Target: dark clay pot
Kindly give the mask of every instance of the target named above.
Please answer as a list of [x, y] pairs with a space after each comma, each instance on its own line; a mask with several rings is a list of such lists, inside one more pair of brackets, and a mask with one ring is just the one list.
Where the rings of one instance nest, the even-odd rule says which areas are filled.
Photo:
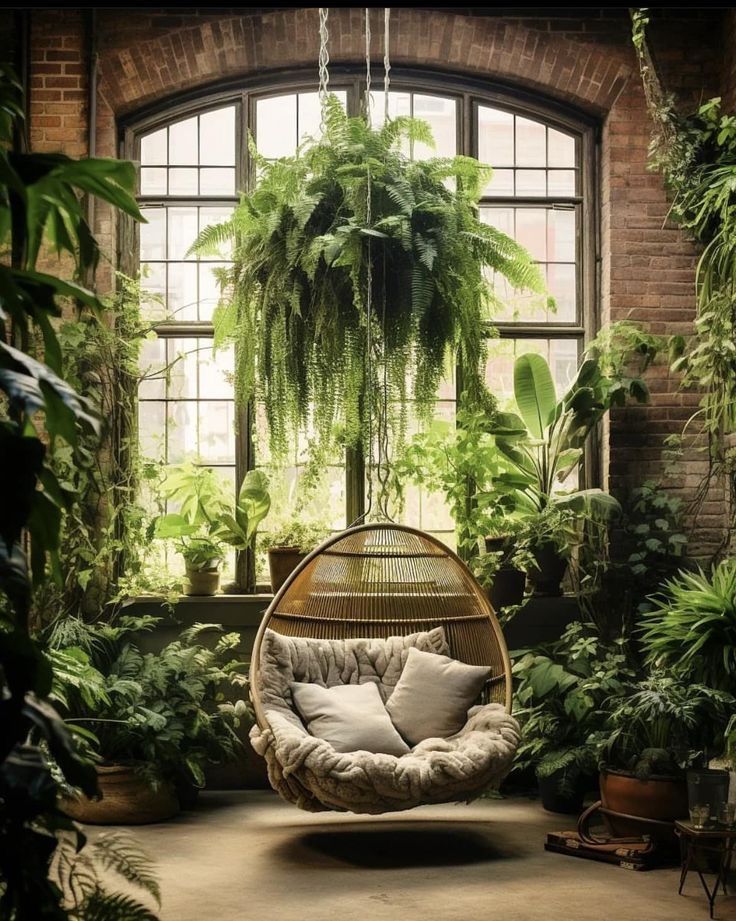
[[530, 571], [529, 576], [534, 588], [533, 594], [538, 597], [560, 597], [563, 593], [561, 584], [567, 570], [568, 560], [561, 556], [556, 547], [551, 542], [538, 546], [533, 555], [539, 569]]
[[308, 555], [300, 552], [298, 548], [290, 547], [273, 547], [268, 550], [269, 567], [272, 592], [276, 593], [282, 586], [294, 570]]
[[569, 792], [560, 792], [559, 787], [563, 777], [563, 771], [557, 771], [548, 777], [538, 778], [539, 790], [543, 807], [547, 811], [562, 814], [572, 814], [579, 815], [582, 811], [586, 787], [586, 779], [582, 775], [577, 777], [573, 784], [573, 789]]
[[526, 581], [526, 574], [505, 561], [513, 555], [514, 547], [512, 540], [507, 537], [497, 537], [485, 539], [486, 553], [501, 552], [505, 554], [500, 566], [494, 577], [494, 582], [488, 590], [488, 597], [495, 611], [503, 608], [521, 604], [523, 599]]

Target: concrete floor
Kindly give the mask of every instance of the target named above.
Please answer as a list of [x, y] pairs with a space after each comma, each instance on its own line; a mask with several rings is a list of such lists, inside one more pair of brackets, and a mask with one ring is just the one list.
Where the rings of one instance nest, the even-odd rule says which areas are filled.
[[[310, 815], [284, 803], [268, 791], [204, 793], [196, 810], [167, 823], [135, 828], [136, 837], [157, 860], [163, 893], [162, 921], [430, 921], [578, 921], [708, 921], [707, 902], [696, 875], [689, 876], [685, 896], [677, 896], [678, 872], [675, 868], [640, 872], [544, 852], [543, 844], [546, 831], [570, 827], [570, 820], [544, 812], [539, 803], [518, 799], [432, 807], [377, 818], [330, 814]], [[736, 919], [736, 896], [718, 898], [716, 919]]]

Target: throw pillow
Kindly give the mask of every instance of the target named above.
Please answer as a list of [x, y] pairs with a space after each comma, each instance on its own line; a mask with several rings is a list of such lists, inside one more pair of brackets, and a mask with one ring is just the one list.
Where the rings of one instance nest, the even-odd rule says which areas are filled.
[[376, 683], [338, 685], [328, 688], [315, 684], [292, 683], [290, 687], [295, 705], [306, 724], [310, 734], [326, 741], [339, 752], [351, 752], [360, 750], [401, 756], [410, 750], [394, 727], [386, 711]]
[[401, 676], [386, 705], [387, 710], [393, 723], [405, 740], [414, 745], [428, 738], [445, 738], [458, 732], [466, 723], [468, 710], [480, 693], [491, 672], [490, 667], [469, 665], [448, 657], [411, 648]]

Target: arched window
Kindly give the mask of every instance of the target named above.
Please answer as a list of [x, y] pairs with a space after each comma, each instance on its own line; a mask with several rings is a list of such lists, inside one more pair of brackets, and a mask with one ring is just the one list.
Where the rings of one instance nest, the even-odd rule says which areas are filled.
[[[192, 456], [217, 469], [233, 490], [247, 469], [268, 464], [258, 406], [236, 414], [229, 378], [233, 354], [211, 351], [212, 314], [217, 298], [214, 268], [227, 262], [228, 253], [208, 261], [188, 256], [188, 249], [201, 228], [222, 218], [236, 204], [238, 190], [252, 182], [246, 138], [251, 131], [261, 154], [272, 159], [293, 153], [301, 139], [319, 132], [319, 105], [313, 79], [291, 79], [267, 86], [243, 86], [165, 109], [132, 121], [126, 128], [126, 155], [140, 161], [140, 204], [149, 223], [140, 227], [136, 244], [145, 287], [156, 295], [145, 308], [159, 336], [144, 347], [144, 367], [152, 371], [170, 365], [168, 379], [158, 375], [142, 383], [140, 393], [141, 445], [145, 456], [175, 463]], [[510, 398], [514, 356], [525, 351], [541, 352], [548, 359], [559, 388], [573, 375], [585, 336], [595, 326], [595, 232], [593, 190], [593, 131], [590, 123], [559, 108], [522, 95], [465, 82], [398, 72], [392, 82], [389, 115], [407, 114], [429, 121], [437, 144], [434, 152], [418, 144], [408, 152], [412, 157], [471, 155], [495, 168], [481, 203], [481, 217], [518, 239], [542, 266], [557, 307], [553, 312], [535, 301], [501, 291], [508, 308], [492, 323], [497, 335], [489, 341], [488, 384], [502, 401]], [[363, 464], [354, 458], [336, 457], [329, 469], [322, 500], [333, 528], [340, 529], [356, 517], [363, 501]], [[409, 489], [404, 519], [454, 545], [454, 526], [440, 498]], [[361, 76], [345, 71], [334, 73], [331, 86], [351, 114], [360, 110]], [[296, 444], [287, 474], [275, 486], [277, 501], [286, 503], [304, 465], [306, 444]], [[453, 420], [457, 393], [455, 380], [445, 381], [437, 405], [437, 417]], [[254, 564], [242, 558], [234, 569], [242, 586], [255, 587]], [[377, 92], [373, 109], [376, 120], [383, 117], [383, 96]]]

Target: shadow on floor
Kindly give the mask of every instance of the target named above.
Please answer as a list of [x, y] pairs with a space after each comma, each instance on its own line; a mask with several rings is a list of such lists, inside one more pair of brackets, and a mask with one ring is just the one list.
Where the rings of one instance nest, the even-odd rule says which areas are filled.
[[343, 826], [339, 829], [317, 830], [298, 834], [277, 848], [278, 857], [299, 866], [332, 868], [336, 863], [350, 866], [379, 869], [469, 865], [500, 860], [518, 856], [511, 848], [500, 846], [481, 833], [463, 828], [427, 828], [423, 822], [421, 828], [397, 827], [370, 828], [363, 824], [357, 827]]

